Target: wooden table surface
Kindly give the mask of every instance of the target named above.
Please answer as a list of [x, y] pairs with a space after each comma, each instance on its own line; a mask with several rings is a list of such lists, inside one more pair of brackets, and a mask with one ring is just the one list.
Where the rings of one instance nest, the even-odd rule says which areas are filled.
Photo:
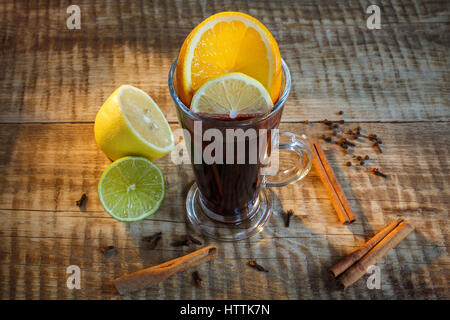
[[[0, 299], [335, 299], [450, 299], [449, 217], [450, 179], [449, 30], [449, 6], [446, 0], [414, 1], [228, 1], [74, 1], [81, 9], [81, 30], [69, 30], [66, 26], [68, 1], [7, 1], [0, 3]], [[368, 163], [389, 175], [389, 180], [375, 176], [358, 167], [345, 167], [349, 157], [336, 145], [322, 144], [356, 214], [356, 223], [342, 226], [314, 169], [303, 181], [273, 191], [276, 207], [267, 227], [261, 234], [246, 241], [224, 244], [203, 238], [205, 244], [217, 244], [221, 254], [216, 260], [197, 268], [204, 280], [204, 288], [193, 286], [190, 272], [181, 273], [149, 289], [122, 298], [113, 287], [111, 280], [126, 273], [163, 262], [193, 251], [195, 247], [173, 247], [169, 244], [188, 232], [184, 206], [186, 193], [193, 180], [191, 167], [173, 165], [168, 155], [157, 161], [168, 182], [165, 202], [155, 215], [141, 222], [123, 223], [112, 219], [101, 207], [95, 190], [101, 174], [110, 162], [95, 144], [93, 126], [97, 110], [115, 88], [126, 83], [142, 88], [156, 100], [174, 129], [178, 127], [175, 110], [167, 88], [167, 72], [188, 32], [209, 15], [223, 10], [237, 10], [248, 13], [262, 21], [273, 33], [293, 76], [292, 91], [285, 108], [280, 129], [317, 138], [326, 131], [321, 119], [346, 120], [348, 129], [359, 125], [368, 132], [377, 134], [383, 139], [384, 153], [379, 155], [369, 144], [362, 141], [357, 151], [376, 160]], [[381, 289], [369, 290], [366, 285], [367, 275], [344, 292], [339, 289], [327, 269], [399, 215], [405, 218], [417, 229], [378, 263], [381, 271]], [[381, 30], [368, 30], [366, 8], [373, 2], [381, 7]], [[66, 287], [68, 265], [78, 265], [81, 269], [81, 290], [71, 290]], [[147, 250], [141, 238], [163, 230], [163, 239], [155, 250]], [[112, 259], [105, 259], [98, 248], [114, 245], [119, 252]], [[247, 266], [249, 259], [255, 259], [271, 272], [261, 273]], [[295, 210], [289, 229], [284, 226], [282, 210]], [[83, 192], [89, 196], [85, 212], [75, 204]]]

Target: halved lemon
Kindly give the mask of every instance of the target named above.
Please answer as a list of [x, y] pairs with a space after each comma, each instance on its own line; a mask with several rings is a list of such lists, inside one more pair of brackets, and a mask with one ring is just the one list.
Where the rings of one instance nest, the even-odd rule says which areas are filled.
[[192, 100], [191, 108], [194, 112], [203, 114], [210, 117], [219, 116], [224, 116], [227, 118], [234, 119], [244, 115], [259, 115], [264, 114], [273, 108], [273, 103], [269, 93], [260, 82], [242, 73], [235, 72], [224, 75], [208, 81], [196, 92]]
[[282, 78], [281, 57], [277, 43], [267, 28], [255, 18], [239, 12], [223, 12], [214, 15], [200, 23], [189, 35], [183, 44], [178, 58], [176, 74], [178, 94], [183, 103], [189, 106], [192, 98], [196, 91], [207, 81], [222, 75], [233, 72], [241, 72], [258, 80], [268, 91], [273, 103], [278, 99]]
[[94, 128], [96, 141], [99, 146], [112, 161], [125, 156], [143, 156], [151, 160], [155, 160], [161, 157], [173, 149], [174, 145], [174, 140], [172, 132], [169, 125], [162, 112], [150, 96], [143, 91], [130, 85], [123, 85], [114, 91], [102, 106], [96, 116]]

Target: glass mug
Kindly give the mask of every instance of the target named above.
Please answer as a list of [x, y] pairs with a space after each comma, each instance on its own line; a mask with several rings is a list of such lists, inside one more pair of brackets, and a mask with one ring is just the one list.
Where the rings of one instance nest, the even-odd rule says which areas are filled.
[[[195, 182], [189, 190], [186, 201], [187, 217], [193, 227], [208, 237], [224, 241], [234, 241], [248, 238], [262, 231], [271, 216], [273, 203], [268, 188], [284, 186], [295, 182], [305, 177], [311, 169], [312, 155], [306, 136], [300, 137], [292, 133], [277, 133], [283, 109], [291, 87], [291, 77], [286, 63], [282, 59], [283, 79], [279, 98], [270, 112], [260, 116], [235, 121], [207, 118], [191, 111], [178, 97], [173, 79], [177, 63], [177, 59], [170, 68], [168, 84], [170, 93], [175, 103], [178, 120], [184, 132], [186, 147], [189, 153], [195, 178]], [[208, 161], [202, 156], [212, 139], [203, 139], [210, 128], [217, 134], [222, 134], [223, 140], [217, 144], [223, 147], [222, 161]], [[273, 170], [272, 166], [278, 164], [283, 167], [283, 163], [291, 166], [287, 169], [277, 170], [268, 174], [263, 173]], [[227, 132], [243, 133], [243, 139], [227, 136]]]

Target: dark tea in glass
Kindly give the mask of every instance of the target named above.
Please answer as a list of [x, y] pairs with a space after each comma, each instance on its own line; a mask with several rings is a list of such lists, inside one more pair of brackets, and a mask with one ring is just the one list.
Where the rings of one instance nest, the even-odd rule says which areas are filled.
[[[256, 114], [241, 116], [234, 119], [207, 116], [193, 112], [181, 102], [174, 87], [173, 77], [176, 66], [176, 60], [169, 74], [169, 89], [175, 104], [179, 123], [185, 131], [184, 136], [196, 181], [191, 188], [187, 196], [186, 205], [188, 219], [196, 229], [208, 236], [221, 240], [230, 241], [244, 239], [262, 231], [270, 217], [272, 210], [272, 201], [267, 187], [285, 186], [301, 179], [308, 173], [311, 167], [311, 152], [305, 140], [292, 133], [277, 133], [284, 105], [290, 90], [291, 81], [288, 67], [283, 60], [283, 83], [279, 97], [273, 108], [266, 114]], [[279, 157], [279, 150], [292, 151], [298, 158], [292, 168], [267, 174], [267, 167], [272, 168], [274, 163], [283, 162]], [[210, 148], [213, 141], [218, 148]], [[216, 141], [215, 137], [224, 137]], [[217, 155], [218, 149], [223, 150]]]

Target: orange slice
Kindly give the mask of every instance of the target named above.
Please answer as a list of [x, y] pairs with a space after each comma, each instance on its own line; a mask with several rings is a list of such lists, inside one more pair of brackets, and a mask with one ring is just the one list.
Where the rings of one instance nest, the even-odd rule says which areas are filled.
[[252, 77], [257, 80], [268, 90], [273, 103], [278, 99], [281, 85], [282, 70], [280, 53], [277, 43], [267, 28], [256, 19], [246, 14], [235, 12], [223, 12], [214, 15], [200, 23], [189, 35], [184, 42], [179, 54], [176, 73], [178, 95], [185, 105], [189, 106], [196, 91], [207, 81], [222, 75], [233, 72], [240, 72]]

